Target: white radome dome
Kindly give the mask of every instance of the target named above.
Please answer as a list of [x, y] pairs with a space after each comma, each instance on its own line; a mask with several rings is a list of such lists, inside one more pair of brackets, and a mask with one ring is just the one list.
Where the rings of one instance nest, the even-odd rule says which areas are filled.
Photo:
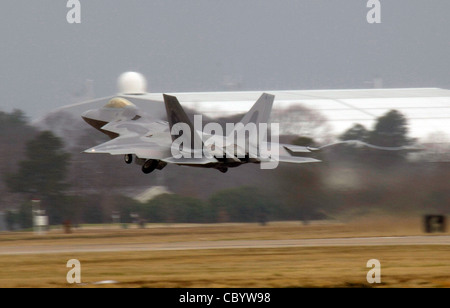
[[122, 74], [121, 74], [118, 79], [118, 85], [119, 91], [120, 93], [129, 94], [143, 94], [147, 92], [147, 83], [146, 79], [142, 74], [135, 72], [126, 72]]

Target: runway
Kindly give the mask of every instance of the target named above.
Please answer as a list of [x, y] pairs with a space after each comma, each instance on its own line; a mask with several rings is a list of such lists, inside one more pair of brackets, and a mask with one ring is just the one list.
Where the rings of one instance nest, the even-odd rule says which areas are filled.
[[52, 254], [65, 253], [115, 252], [132, 251], [158, 251], [181, 250], [198, 250], [221, 249], [252, 249], [263, 248], [267, 249], [274, 248], [305, 247], [341, 247], [346, 246], [350, 247], [373, 246], [387, 246], [446, 245], [450, 245], [450, 236], [447, 235], [443, 236], [412, 236], [390, 237], [370, 237], [348, 238], [331, 238], [309, 239], [273, 240], [245, 240], [193, 241], [161, 243], [146, 243], [80, 244], [34, 245], [30, 244], [24, 245], [14, 245], [0, 246], [0, 255]]

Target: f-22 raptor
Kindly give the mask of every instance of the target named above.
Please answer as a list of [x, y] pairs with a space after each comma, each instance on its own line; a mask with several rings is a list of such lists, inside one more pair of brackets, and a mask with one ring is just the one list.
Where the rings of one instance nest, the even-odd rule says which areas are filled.
[[89, 149], [84, 152], [89, 153], [107, 153], [113, 155], [123, 155], [127, 164], [135, 163], [142, 166], [142, 171], [147, 174], [157, 170], [161, 170], [168, 164], [173, 164], [192, 167], [213, 168], [225, 173], [230, 168], [250, 163], [259, 164], [262, 169], [275, 169], [279, 163], [312, 163], [321, 161], [314, 158], [301, 156], [319, 150], [315, 148], [278, 143], [277, 126], [269, 123], [270, 116], [274, 100], [274, 95], [263, 93], [250, 110], [238, 123], [228, 123], [225, 135], [222, 126], [217, 123], [209, 123], [204, 126], [201, 122], [201, 116], [194, 116], [194, 124], [190, 119], [175, 96], [163, 94], [164, 102], [168, 121], [156, 120], [140, 111], [135, 105], [125, 98], [119, 97], [113, 98], [103, 107], [85, 112], [82, 117], [87, 123], [109, 136], [112, 140]]

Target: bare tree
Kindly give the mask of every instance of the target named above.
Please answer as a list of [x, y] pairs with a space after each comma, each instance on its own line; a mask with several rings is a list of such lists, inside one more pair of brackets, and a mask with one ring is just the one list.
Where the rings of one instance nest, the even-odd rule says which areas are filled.
[[450, 161], [450, 135], [446, 133], [441, 131], [437, 131], [428, 135], [424, 141], [423, 139], [423, 143], [425, 147], [425, 151], [419, 153], [420, 158], [429, 161], [437, 162]]
[[330, 130], [330, 126], [325, 116], [319, 112], [308, 108], [302, 105], [293, 105], [287, 108], [274, 110], [272, 113], [272, 123], [280, 123], [280, 134], [283, 135], [305, 136], [323, 142], [327, 141], [332, 138], [329, 134]]

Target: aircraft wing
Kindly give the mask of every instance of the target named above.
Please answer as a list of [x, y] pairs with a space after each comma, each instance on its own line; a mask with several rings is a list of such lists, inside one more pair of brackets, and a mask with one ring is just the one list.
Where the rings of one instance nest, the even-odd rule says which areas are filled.
[[105, 153], [113, 155], [122, 155], [133, 154], [140, 158], [147, 159], [160, 159], [165, 158], [171, 156], [170, 143], [166, 144], [157, 143], [153, 141], [142, 140], [144, 137], [134, 136], [130, 137], [124, 136], [126, 137], [119, 137], [107, 142], [91, 148], [85, 151], [85, 153]]
[[105, 153], [113, 155], [118, 155], [135, 154], [137, 157], [147, 159], [158, 159], [167, 157], [171, 155], [170, 146], [170, 134], [168, 131], [168, 123], [163, 121], [151, 121], [144, 118], [140, 118], [136, 120], [120, 121], [111, 122], [101, 127], [102, 130], [116, 134], [118, 137], [89, 149], [84, 153]]

